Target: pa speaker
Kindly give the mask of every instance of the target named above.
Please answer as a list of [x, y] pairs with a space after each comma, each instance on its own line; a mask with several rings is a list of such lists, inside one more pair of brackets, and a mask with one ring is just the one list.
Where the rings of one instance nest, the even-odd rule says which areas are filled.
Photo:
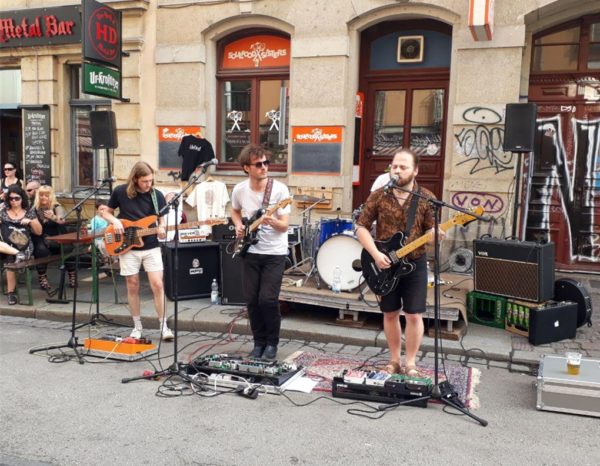
[[533, 152], [534, 140], [537, 112], [537, 105], [533, 103], [526, 103], [522, 104], [506, 104], [505, 127], [503, 147], [505, 152]]
[[169, 299], [175, 300], [175, 279], [177, 283], [177, 299], [186, 299], [208, 297], [211, 293], [211, 286], [213, 279], [219, 280], [219, 245], [212, 242], [204, 242], [200, 243], [178, 244], [178, 267], [175, 271], [175, 251], [173, 243], [165, 243], [164, 248], [164, 263], [165, 271], [164, 275], [165, 293]]
[[241, 257], [232, 258], [232, 254], [227, 251], [227, 243], [220, 243], [221, 275], [221, 281], [222, 303], [230, 305], [235, 304], [243, 305], [245, 302], [243, 290], [243, 271], [244, 263]]
[[542, 244], [531, 242], [512, 241], [495, 239], [474, 240], [474, 289], [477, 291], [536, 302], [542, 302], [552, 299], [554, 294], [554, 243]]
[[115, 115], [113, 111], [90, 111], [90, 126], [92, 146], [95, 149], [110, 149], [117, 148], [118, 146]]

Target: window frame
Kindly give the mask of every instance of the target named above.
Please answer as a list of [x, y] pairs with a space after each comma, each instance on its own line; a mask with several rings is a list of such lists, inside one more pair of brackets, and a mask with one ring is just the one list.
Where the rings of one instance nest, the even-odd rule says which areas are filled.
[[[250, 124], [251, 143], [260, 144], [260, 119], [259, 114], [260, 92], [260, 81], [265, 80], [273, 80], [288, 81], [288, 93], [290, 86], [290, 67], [276, 67], [264, 69], [245, 69], [227, 70], [223, 69], [223, 55], [225, 47], [232, 42], [247, 37], [264, 34], [276, 36], [291, 40], [289, 35], [272, 29], [254, 28], [229, 35], [220, 41], [217, 46], [218, 62], [216, 98], [217, 106], [216, 125], [217, 141], [223, 140], [224, 136], [222, 126], [223, 110], [222, 101], [225, 81], [251, 81], [250, 109], [251, 107]], [[223, 156], [221, 145], [219, 142], [214, 149], [219, 162], [216, 170], [226, 170], [239, 169], [239, 163], [222, 161]], [[273, 164], [268, 168], [272, 172], [287, 172], [288, 165], [286, 160], [286, 164]], [[290, 128], [288, 115], [288, 124], [285, 131], [288, 136], [288, 150], [289, 148], [289, 140]]]

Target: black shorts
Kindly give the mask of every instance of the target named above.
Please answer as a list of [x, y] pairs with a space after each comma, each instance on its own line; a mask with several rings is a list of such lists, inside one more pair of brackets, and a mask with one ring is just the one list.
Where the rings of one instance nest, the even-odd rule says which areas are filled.
[[379, 304], [381, 312], [393, 312], [401, 309], [407, 314], [416, 314], [426, 312], [427, 288], [427, 261], [426, 254], [424, 254], [414, 262], [415, 266], [415, 270], [408, 275], [400, 279], [396, 288], [387, 295], [382, 297]]

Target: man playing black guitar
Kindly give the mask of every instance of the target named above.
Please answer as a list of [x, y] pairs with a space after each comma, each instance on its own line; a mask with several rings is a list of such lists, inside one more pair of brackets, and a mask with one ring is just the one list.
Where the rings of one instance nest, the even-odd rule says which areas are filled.
[[[281, 321], [279, 306], [279, 296], [288, 248], [287, 234], [289, 221], [290, 206], [276, 210], [272, 215], [263, 215], [261, 224], [256, 231], [256, 244], [251, 245], [244, 257], [243, 287], [254, 343], [250, 356], [257, 358], [276, 359]], [[290, 197], [288, 189], [282, 182], [268, 178], [268, 168], [271, 154], [260, 145], [250, 144], [243, 148], [239, 157], [239, 163], [248, 175], [248, 179], [236, 185], [233, 190], [231, 197], [232, 206], [231, 215], [236, 228], [237, 238], [243, 237], [245, 232], [242, 214], [247, 218], [253, 217], [259, 209], [267, 210], [277, 204]]]
[[[419, 158], [414, 152], [401, 148], [393, 157], [390, 172], [392, 181], [384, 188], [377, 189], [368, 197], [357, 223], [356, 234], [361, 244], [370, 255], [379, 269], [388, 269], [393, 266], [389, 257], [378, 249], [370, 232], [372, 224], [376, 221], [376, 240], [386, 241], [398, 232], [406, 232], [406, 244], [427, 233], [431, 234], [433, 242], [434, 222], [433, 209], [425, 199], [413, 195], [406, 191], [415, 191], [427, 197], [435, 198], [432, 193], [415, 182], [418, 171]], [[414, 263], [415, 269], [407, 275], [401, 277], [395, 289], [380, 298], [380, 309], [383, 314], [383, 326], [390, 353], [390, 361], [384, 369], [390, 373], [404, 373], [409, 376], [414, 377], [420, 375], [416, 366], [416, 355], [421, 343], [424, 329], [422, 315], [426, 310], [427, 286], [427, 268], [425, 246], [421, 246], [408, 255], [408, 260]], [[406, 342], [405, 357], [405, 367], [401, 361], [401, 343], [402, 331], [399, 318], [400, 310], [404, 311], [406, 322], [405, 338]], [[439, 238], [443, 237], [444, 232], [440, 229]]]

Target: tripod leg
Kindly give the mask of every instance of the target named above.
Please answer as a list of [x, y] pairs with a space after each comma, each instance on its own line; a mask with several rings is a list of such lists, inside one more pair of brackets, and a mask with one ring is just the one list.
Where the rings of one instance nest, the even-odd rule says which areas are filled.
[[488, 425], [488, 421], [484, 420], [485, 419], [480, 418], [469, 411], [465, 408], [456, 404], [456, 403], [451, 400], [442, 397], [440, 400], [441, 401], [445, 404], [459, 411], [468, 416], [479, 423], [484, 427]]

